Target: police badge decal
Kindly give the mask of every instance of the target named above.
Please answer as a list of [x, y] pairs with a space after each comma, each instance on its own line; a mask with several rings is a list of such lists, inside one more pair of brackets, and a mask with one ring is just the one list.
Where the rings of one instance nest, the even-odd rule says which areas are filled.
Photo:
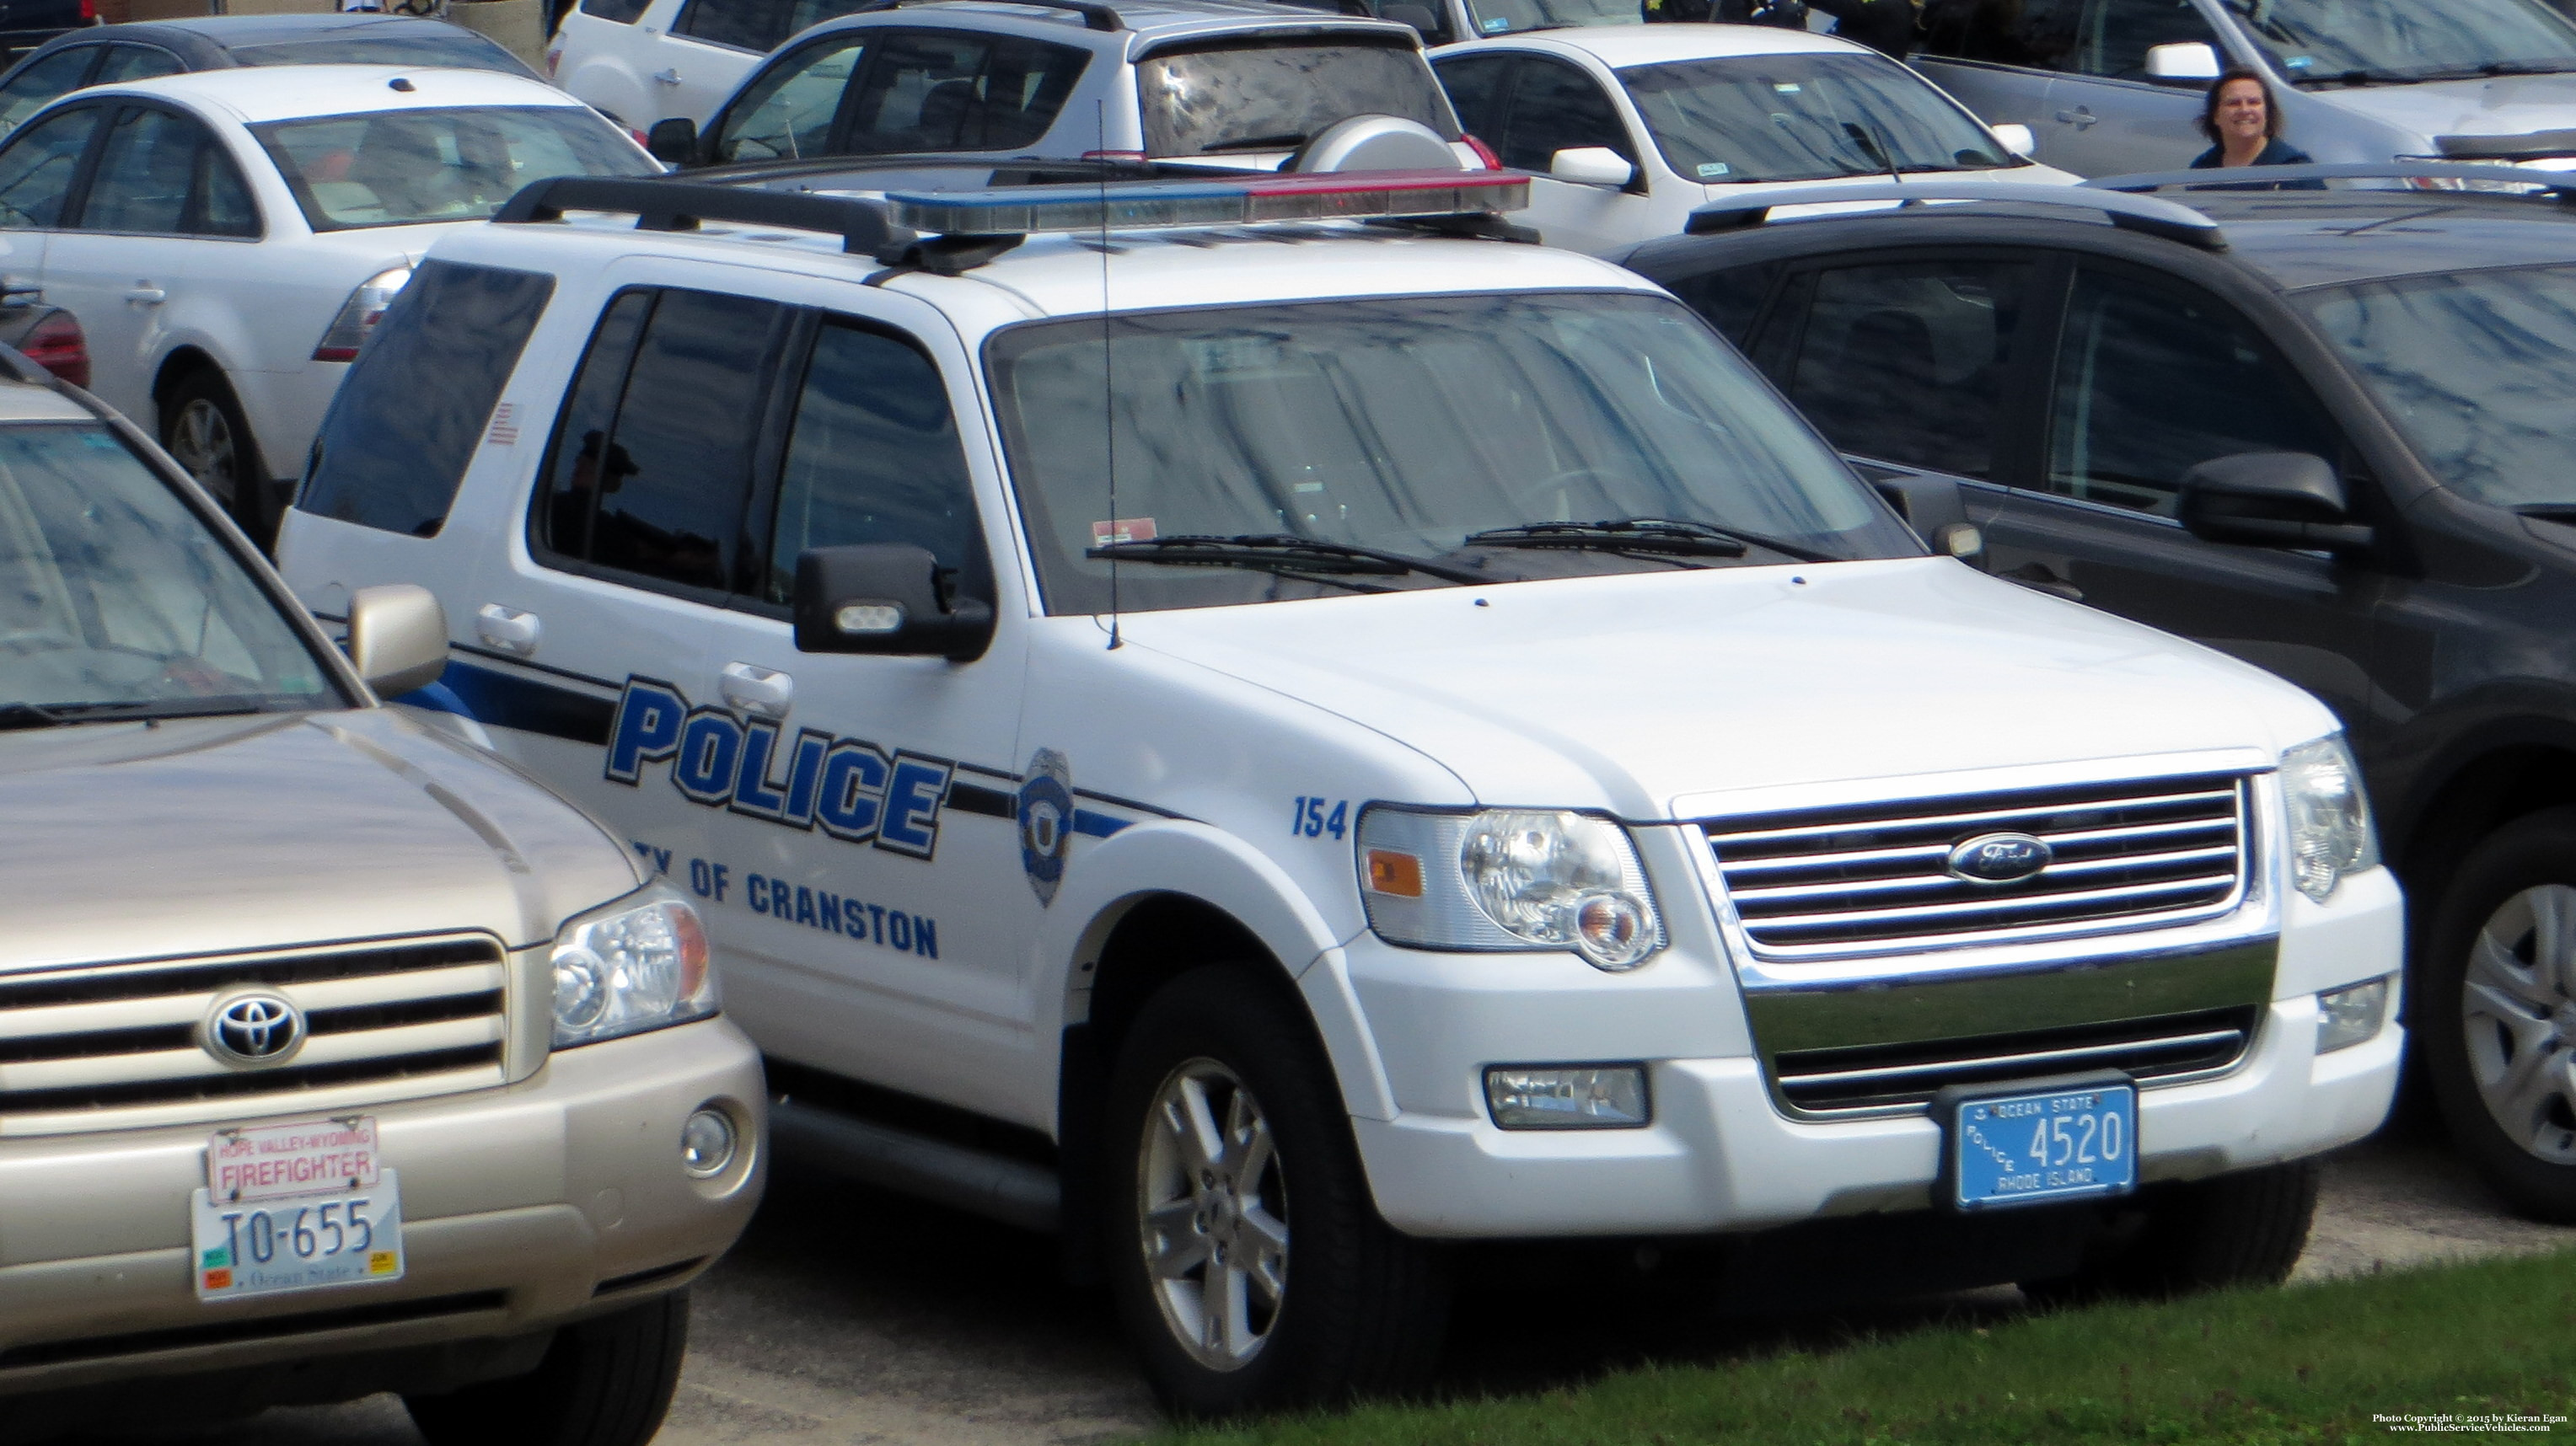
[[1063, 877], [1074, 810], [1068, 761], [1062, 753], [1043, 747], [1033, 754], [1017, 797], [1017, 813], [1024, 869], [1042, 907], [1051, 904]]

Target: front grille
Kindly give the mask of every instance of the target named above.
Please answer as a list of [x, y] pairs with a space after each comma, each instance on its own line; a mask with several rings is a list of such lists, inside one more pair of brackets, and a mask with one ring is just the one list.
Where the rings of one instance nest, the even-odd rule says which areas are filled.
[[2244, 1006], [2093, 1025], [1902, 1044], [1789, 1052], [1773, 1058], [1774, 1080], [1783, 1100], [1800, 1111], [1819, 1113], [1921, 1106], [1941, 1087], [2039, 1078], [2104, 1069], [2124, 1070], [2142, 1083], [2218, 1072], [2232, 1067], [2245, 1054], [2257, 1022], [2257, 1007]]
[[[2247, 783], [2238, 775], [2200, 775], [1729, 818], [1704, 825], [1729, 897], [1756, 954], [1787, 959], [1887, 953], [2164, 925], [2223, 913], [2240, 899], [2246, 875]], [[2001, 885], [1962, 878], [1947, 869], [1952, 849], [1978, 836], [2005, 832], [2033, 835], [2051, 846], [2052, 861], [2033, 877]]]
[[[274, 1113], [364, 1099], [402, 1098], [501, 1083], [506, 1039], [507, 960], [497, 940], [478, 934], [215, 957], [68, 968], [0, 979], [0, 1132], [26, 1134]], [[228, 1065], [201, 1046], [197, 1032], [220, 993], [246, 984], [274, 987], [303, 1012], [309, 1037], [285, 1064], [265, 1068]]]

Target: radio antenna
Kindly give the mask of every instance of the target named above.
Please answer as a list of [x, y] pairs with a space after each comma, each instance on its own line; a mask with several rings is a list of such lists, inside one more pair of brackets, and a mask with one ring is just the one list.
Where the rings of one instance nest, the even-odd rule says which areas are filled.
[[1113, 360], [1114, 352], [1111, 327], [1110, 248], [1107, 219], [1108, 153], [1104, 100], [1095, 100], [1096, 125], [1100, 155], [1096, 171], [1099, 199], [1097, 247], [1100, 255], [1104, 449], [1107, 469], [1109, 522], [1108, 532], [1111, 605], [1108, 650], [1115, 650], [1122, 646], [1121, 630], [1120, 561], [1115, 547], [1123, 540], [1117, 494]]

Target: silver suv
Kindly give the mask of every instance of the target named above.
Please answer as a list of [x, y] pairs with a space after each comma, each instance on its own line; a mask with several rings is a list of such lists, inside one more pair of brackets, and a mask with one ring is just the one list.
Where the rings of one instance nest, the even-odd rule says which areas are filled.
[[350, 596], [344, 660], [198, 489], [124, 419], [0, 349], [0, 817], [0, 1278], [0, 1437], [136, 1417], [166, 1422], [398, 1390], [433, 1446], [493, 1440], [635, 1446], [659, 1426], [686, 1336], [685, 1285], [739, 1234], [762, 1184], [764, 1110], [757, 1055], [717, 1009], [699, 917], [588, 817], [513, 771], [377, 702], [437, 676], [447, 630], [427, 592], [395, 585]]

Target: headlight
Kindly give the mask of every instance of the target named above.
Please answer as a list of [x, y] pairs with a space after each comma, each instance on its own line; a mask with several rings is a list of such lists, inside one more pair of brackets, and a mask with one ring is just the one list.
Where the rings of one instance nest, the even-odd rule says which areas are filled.
[[2300, 892], [2321, 903], [2331, 895], [2343, 877], [2378, 866], [2380, 857], [2359, 769], [2340, 732], [2286, 751], [2279, 768], [2287, 808], [2292, 882]]
[[1471, 813], [1432, 813], [1378, 804], [1363, 812], [1357, 836], [1363, 899], [1372, 929], [1390, 942], [1420, 947], [1461, 950], [1571, 949], [1604, 971], [1624, 971], [1642, 965], [1665, 941], [1641, 863], [1624, 829], [1611, 821], [1569, 812], [1494, 810]]
[[563, 1049], [703, 1018], [716, 1012], [717, 1002], [703, 927], [693, 906], [657, 886], [565, 923], [552, 948], [553, 1048]]

